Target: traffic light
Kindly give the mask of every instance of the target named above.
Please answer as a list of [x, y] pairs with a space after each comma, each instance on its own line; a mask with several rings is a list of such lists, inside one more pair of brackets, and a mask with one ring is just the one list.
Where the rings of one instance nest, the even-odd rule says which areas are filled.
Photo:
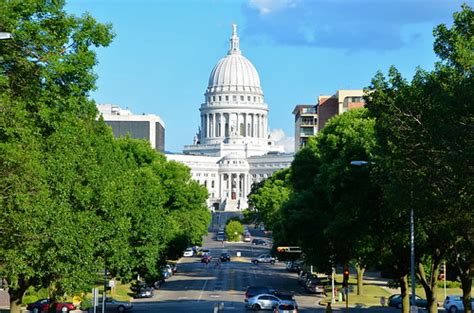
[[346, 287], [348, 286], [349, 274], [349, 270], [346, 266], [343, 270], [343, 286]]

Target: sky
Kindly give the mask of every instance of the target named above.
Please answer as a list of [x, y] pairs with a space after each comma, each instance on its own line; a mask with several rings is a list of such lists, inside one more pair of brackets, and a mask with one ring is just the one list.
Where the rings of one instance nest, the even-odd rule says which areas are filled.
[[378, 71], [386, 74], [390, 66], [394, 65], [407, 79], [411, 79], [417, 67], [431, 71], [437, 59], [433, 51], [433, 28], [441, 23], [451, 25], [453, 13], [460, 10], [463, 1], [453, 0], [185, 0], [67, 0], [66, 11], [76, 15], [89, 13], [101, 23], [111, 23], [116, 37], [109, 47], [97, 49], [98, 63], [94, 71], [98, 74], [97, 89], [90, 96], [98, 103], [111, 103], [130, 110], [135, 114], [155, 114], [161, 117], [166, 126], [165, 151], [181, 152], [184, 145], [191, 144], [200, 124], [199, 108], [204, 101], [204, 95], [211, 70], [227, 52], [233, 23], [237, 24], [242, 54], [252, 62], [258, 71], [266, 102], [269, 107], [269, 127], [275, 140], [290, 152], [294, 150], [294, 117], [291, 113], [297, 104], [316, 104], [319, 95], [333, 95], [339, 89], [362, 89], [370, 85], [371, 80]]

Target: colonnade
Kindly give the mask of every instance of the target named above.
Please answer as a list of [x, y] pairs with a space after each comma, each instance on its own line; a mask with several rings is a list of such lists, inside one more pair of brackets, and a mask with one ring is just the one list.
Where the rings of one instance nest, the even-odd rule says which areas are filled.
[[210, 113], [201, 115], [202, 137], [205, 138], [227, 137], [231, 135], [238, 135], [246, 137], [265, 138], [267, 134], [268, 124], [267, 115], [259, 113]]
[[221, 199], [229, 198], [231, 200], [237, 200], [242, 198], [246, 198], [249, 191], [249, 187], [251, 184], [250, 178], [248, 174], [240, 173], [223, 173], [219, 175], [219, 179], [220, 185], [219, 195]]

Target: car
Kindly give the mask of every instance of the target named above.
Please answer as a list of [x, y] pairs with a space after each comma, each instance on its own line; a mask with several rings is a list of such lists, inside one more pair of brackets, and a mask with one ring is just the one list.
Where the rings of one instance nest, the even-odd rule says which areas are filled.
[[144, 286], [139, 288], [135, 291], [134, 299], [135, 298], [149, 298], [153, 297], [154, 293], [154, 288], [147, 285]]
[[262, 254], [255, 258], [252, 258], [251, 261], [253, 264], [266, 263], [275, 264], [276, 260], [277, 259], [268, 254]]
[[245, 301], [251, 298], [261, 294], [270, 294], [274, 295], [283, 300], [286, 300], [293, 301], [294, 299], [292, 294], [288, 294], [282, 293], [273, 288], [264, 286], [248, 286], [245, 291]]
[[224, 241], [225, 237], [225, 236], [224, 232], [218, 232], [216, 236], [216, 240], [219, 241]]
[[[391, 295], [388, 299], [388, 306], [395, 307], [399, 309], [403, 308], [402, 307], [402, 296], [399, 294], [393, 294], [395, 295]], [[419, 307], [427, 308], [428, 304], [427, 300], [423, 299], [420, 297], [416, 295], [415, 298], [416, 306]], [[411, 301], [411, 296], [410, 298], [410, 303]]]
[[250, 242], [251, 240], [251, 236], [249, 232], [245, 232], [243, 236], [243, 241], [246, 242]]
[[[246, 299], [245, 300], [245, 307], [249, 309], [256, 310], [256, 311], [264, 309], [272, 309], [272, 310], [277, 307], [279, 303], [283, 301], [283, 299], [281, 299], [275, 295], [271, 294], [260, 294], [253, 297]], [[288, 300], [286, 301], [293, 303], [295, 307], [297, 303], [293, 300]]]
[[[455, 313], [459, 311], [464, 311], [464, 305], [462, 300], [462, 296], [456, 295], [447, 295], [445, 299], [443, 305], [443, 306], [447, 311], [451, 313]], [[474, 298], [471, 298], [471, 307], [473, 307], [474, 309]]]
[[[105, 305], [106, 311], [113, 312], [123, 312], [128, 311], [133, 309], [133, 305], [129, 302], [123, 301], [119, 301], [113, 298], [106, 298]], [[102, 306], [102, 298], [99, 298], [98, 308]]]
[[201, 262], [204, 263], [208, 264], [209, 263], [212, 261], [212, 256], [207, 254], [205, 255], [203, 255], [201, 259]]
[[297, 281], [299, 285], [304, 287], [308, 278], [311, 274], [308, 272], [304, 271], [300, 271], [298, 275]]
[[231, 257], [229, 253], [222, 253], [220, 257], [221, 262], [229, 262], [231, 261]]
[[305, 285], [304, 287], [307, 292], [317, 294], [325, 294], [325, 287], [328, 281], [324, 281], [315, 275], [311, 275], [307, 280]]
[[302, 267], [302, 261], [289, 261], [287, 264], [286, 268], [288, 272], [294, 272], [299, 273], [301, 271]]
[[50, 299], [40, 299], [32, 303], [27, 304], [27, 310], [36, 313], [44, 312], [48, 312], [51, 304], [53, 307], [56, 307], [55, 311], [58, 312], [62, 312], [66, 311], [68, 312], [76, 309], [76, 308], [72, 303], [68, 302], [57, 302], [52, 304], [51, 303]]
[[283, 300], [278, 303], [273, 312], [276, 313], [298, 313], [298, 308], [295, 302], [293, 301], [292, 301]]
[[264, 240], [260, 239], [253, 239], [251, 243], [253, 244], [251, 245], [259, 245], [268, 246], [268, 242]]
[[193, 248], [190, 247], [186, 249], [183, 253], [183, 257], [192, 257], [194, 255], [194, 251]]

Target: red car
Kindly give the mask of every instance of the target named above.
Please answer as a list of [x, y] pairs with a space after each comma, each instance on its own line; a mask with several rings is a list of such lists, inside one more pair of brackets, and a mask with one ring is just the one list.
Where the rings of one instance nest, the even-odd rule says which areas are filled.
[[[50, 304], [50, 299], [40, 299], [33, 303], [28, 304], [26, 309], [34, 313], [48, 312]], [[72, 310], [75, 310], [76, 308], [72, 303], [66, 302], [58, 302], [53, 304], [53, 306], [57, 309], [54, 311], [59, 312], [68, 312]]]
[[209, 263], [212, 261], [212, 256], [210, 255], [203, 255], [201, 259], [201, 262], [208, 264]]

